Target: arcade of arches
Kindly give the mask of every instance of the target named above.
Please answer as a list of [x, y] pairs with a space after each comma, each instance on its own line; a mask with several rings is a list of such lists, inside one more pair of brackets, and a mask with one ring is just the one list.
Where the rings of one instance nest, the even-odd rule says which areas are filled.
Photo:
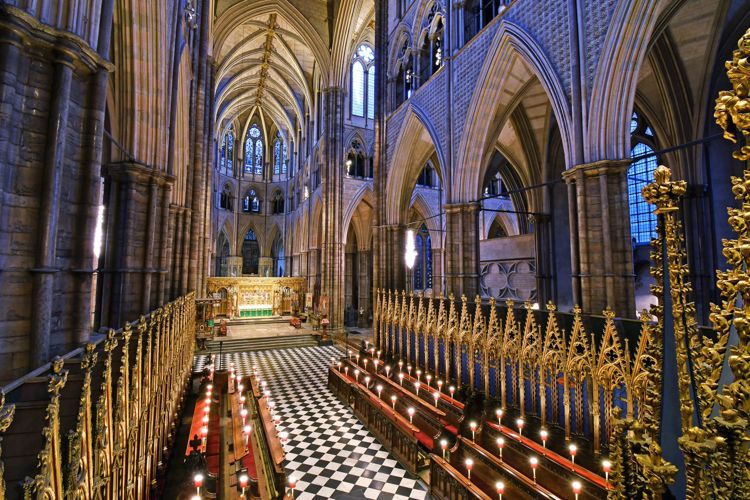
[[[298, 278], [302, 292], [273, 312], [316, 314], [335, 332], [353, 328], [368, 332], [376, 318], [378, 289], [437, 296], [527, 303], [536, 310], [551, 302], [565, 314], [579, 306], [582, 315], [599, 318], [608, 307], [624, 322], [636, 319], [657, 300], [652, 294], [652, 239], [657, 235], [658, 217], [642, 193], [659, 165], [670, 166], [674, 179], [688, 183], [679, 207], [685, 233], [685, 261], [697, 326], [710, 327], [711, 304], [721, 301], [715, 271], [728, 267], [721, 240], [733, 237], [725, 209], [736, 204], [729, 179], [744, 169], [712, 115], [718, 91], [731, 88], [724, 65], [750, 23], [750, 4], [745, 0], [465, 0], [1, 0], [0, 7], [0, 381], [9, 382], [191, 291], [200, 299], [212, 299], [211, 280], [236, 278], [249, 284], [271, 278]], [[404, 262], [407, 242], [417, 251], [411, 267]]]

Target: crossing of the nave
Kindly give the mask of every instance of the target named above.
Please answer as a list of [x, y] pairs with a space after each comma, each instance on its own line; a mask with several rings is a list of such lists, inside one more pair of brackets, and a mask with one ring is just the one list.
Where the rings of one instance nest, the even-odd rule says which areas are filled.
[[749, 499], [750, 329], [747, 324], [750, 199], [750, 0], [0, 0], [0, 499], [270, 499], [274, 498]]

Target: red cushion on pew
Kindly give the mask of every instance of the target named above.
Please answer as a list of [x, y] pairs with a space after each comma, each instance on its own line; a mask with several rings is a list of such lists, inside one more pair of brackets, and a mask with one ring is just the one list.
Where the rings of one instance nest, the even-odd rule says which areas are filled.
[[252, 450], [247, 454], [243, 457], [242, 462], [243, 467], [247, 470], [247, 475], [253, 480], [257, 481], [257, 477], [258, 478], [256, 465], [254, 457]]
[[416, 434], [416, 436], [419, 442], [429, 450], [432, 450], [433, 446], [433, 439], [423, 431], [421, 431]]
[[210, 455], [206, 457], [206, 463], [208, 472], [215, 476], [218, 475], [220, 466], [220, 458], [218, 454], [216, 455]]
[[458, 435], [458, 430], [455, 426], [451, 425], [445, 425], [445, 429], [449, 432], [454, 435]]

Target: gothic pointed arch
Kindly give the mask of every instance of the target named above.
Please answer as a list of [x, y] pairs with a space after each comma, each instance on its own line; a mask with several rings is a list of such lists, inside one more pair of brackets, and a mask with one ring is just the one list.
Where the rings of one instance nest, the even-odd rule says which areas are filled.
[[[571, 121], [568, 101], [561, 82], [543, 51], [530, 36], [519, 27], [507, 21], [503, 20], [488, 50], [491, 56], [487, 58], [480, 73], [479, 83], [471, 98], [466, 119], [466, 125], [458, 148], [456, 177], [453, 181], [455, 199], [468, 202], [475, 199], [480, 174], [492, 151], [499, 127], [508, 120], [513, 110], [509, 105], [522, 86], [532, 78], [536, 78], [541, 84], [553, 110], [561, 134], [566, 160], [571, 157]], [[487, 103], [493, 103], [489, 110]]]

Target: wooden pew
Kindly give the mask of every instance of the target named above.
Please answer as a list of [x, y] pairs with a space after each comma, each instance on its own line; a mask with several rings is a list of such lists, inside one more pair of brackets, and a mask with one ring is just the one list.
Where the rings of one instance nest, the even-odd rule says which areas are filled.
[[285, 453], [266, 401], [266, 397], [262, 395], [259, 385], [255, 377], [251, 377], [250, 390], [246, 392], [246, 402], [251, 421], [252, 429], [250, 440], [251, 448], [241, 464], [249, 470], [251, 465], [255, 467], [256, 472], [258, 496], [262, 499], [272, 499], [279, 498], [285, 495], [287, 479], [283, 466]]
[[464, 476], [447, 461], [438, 456], [433, 454], [430, 458], [431, 459], [430, 472], [430, 495], [437, 500], [450, 500], [458, 498], [473, 498], [483, 500], [490, 500], [494, 498], [486, 494]]
[[349, 376], [333, 367], [329, 368], [329, 388], [345, 403], [351, 405], [355, 414], [387, 450], [388, 449], [406, 469], [415, 474], [426, 465], [427, 453], [420, 450], [420, 437], [424, 440], [421, 429], [410, 422], [361, 384], [356, 382], [353, 376]]
[[449, 462], [462, 475], [468, 479], [468, 474], [465, 462], [467, 458], [473, 460], [470, 482], [475, 486], [488, 495], [494, 496], [496, 492], [495, 486], [498, 481], [502, 481], [505, 485], [505, 494], [507, 498], [518, 499], [541, 499], [556, 500], [560, 498], [548, 490], [538, 482], [533, 482], [531, 468], [527, 465], [528, 475], [523, 471], [514, 468], [467, 438], [459, 437], [454, 448], [450, 449]]
[[589, 500], [606, 498], [608, 489], [605, 479], [585, 468], [571, 462], [567, 457], [563, 457], [554, 452], [506, 427], [485, 421], [483, 426], [477, 434], [477, 443], [486, 450], [492, 450], [493, 455], [498, 455], [497, 438], [503, 437], [505, 441], [503, 452], [503, 461], [520, 470], [528, 467], [530, 456], [536, 456], [539, 462], [537, 470], [538, 482], [546, 486], [557, 495], [565, 497], [570, 495], [572, 481], [577, 480], [581, 482], [583, 489], [579, 496], [579, 500]]

